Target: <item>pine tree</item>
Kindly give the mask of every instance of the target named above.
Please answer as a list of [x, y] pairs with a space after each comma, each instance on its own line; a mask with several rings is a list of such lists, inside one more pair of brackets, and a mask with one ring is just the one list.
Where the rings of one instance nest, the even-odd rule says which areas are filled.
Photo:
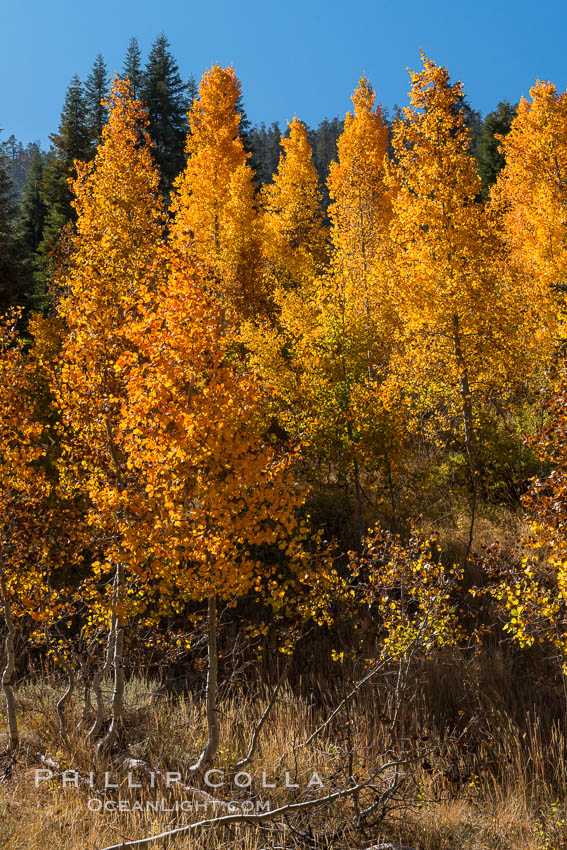
[[74, 160], [87, 161], [91, 154], [91, 138], [86, 116], [87, 111], [84, 87], [76, 74], [72, 79], [67, 91], [61, 115], [58, 131], [50, 136], [51, 148], [46, 158], [42, 186], [42, 197], [46, 207], [45, 223], [39, 253], [40, 274], [44, 277], [50, 273], [50, 263], [49, 254], [56, 244], [60, 230], [68, 222], [74, 220], [75, 216], [71, 201], [72, 196], [68, 180], [74, 174]]
[[42, 187], [44, 170], [43, 155], [37, 150], [33, 153], [19, 207], [16, 225], [18, 252], [21, 259], [22, 271], [26, 279], [30, 291], [35, 290], [36, 300], [40, 299], [36, 306], [41, 306], [41, 299], [44, 294], [42, 284], [42, 278], [38, 265], [38, 253], [43, 237], [47, 209], [42, 194]]
[[482, 182], [482, 195], [486, 198], [489, 193], [505, 163], [504, 154], [501, 150], [501, 141], [497, 136], [506, 136], [510, 130], [517, 108], [506, 101], [498, 103], [497, 108], [486, 116], [483, 124], [478, 146], [478, 154], [479, 170]]
[[456, 106], [462, 113], [464, 125], [468, 130], [470, 137], [470, 152], [478, 161], [479, 155], [479, 148], [483, 125], [481, 113], [472, 108], [464, 96], [458, 99]]
[[0, 155], [4, 156], [6, 171], [12, 187], [12, 191], [15, 198], [19, 197], [24, 185], [31, 155], [38, 146], [34, 143], [29, 143], [25, 149], [22, 142], [17, 140], [13, 134], [5, 141], [0, 144]]
[[87, 78], [85, 86], [85, 100], [87, 112], [87, 122], [93, 156], [101, 139], [102, 131], [107, 119], [107, 111], [103, 103], [106, 97], [108, 86], [108, 78], [106, 65], [102, 54], [98, 53], [93, 64], [92, 70]]
[[4, 158], [0, 155], [0, 312], [8, 307], [21, 302], [21, 289], [20, 271], [17, 264], [14, 234], [14, 220], [15, 212], [11, 192], [11, 184], [7, 176]]
[[137, 39], [132, 36], [127, 50], [123, 67], [122, 79], [129, 80], [133, 97], [137, 98], [141, 97], [143, 82], [142, 55]]
[[280, 127], [277, 122], [273, 122], [266, 131], [266, 155], [265, 166], [266, 182], [270, 182], [273, 178], [276, 172], [281, 152], [281, 145], [282, 135]]
[[252, 126], [250, 121], [248, 118], [244, 102], [242, 92], [241, 93], [236, 105], [236, 108], [240, 116], [239, 130], [239, 134], [243, 144], [244, 150], [248, 153], [252, 153], [252, 143], [251, 138]]
[[309, 132], [309, 139], [313, 153], [313, 160], [318, 173], [323, 196], [323, 204], [326, 211], [330, 201], [327, 181], [331, 163], [337, 159], [337, 144], [344, 128], [344, 122], [335, 117], [331, 120], [325, 119], [319, 124], [317, 128]]
[[161, 34], [155, 40], [147, 61], [141, 91], [141, 97], [148, 109], [149, 119], [149, 131], [155, 146], [155, 155], [162, 177], [162, 188], [165, 193], [169, 193], [175, 179], [183, 169], [185, 140], [187, 131], [187, 87], [180, 77], [178, 65], [171, 52], [169, 43], [165, 35]]
[[273, 122], [268, 130], [263, 122], [258, 126], [253, 127], [249, 130], [248, 138], [251, 156], [249, 162], [254, 173], [257, 186], [261, 187], [271, 182], [278, 166], [280, 154], [281, 131], [277, 122]]
[[75, 160], [85, 161], [88, 157], [89, 145], [88, 126], [86, 122], [87, 104], [84, 87], [78, 76], [74, 75], [67, 90], [63, 106], [58, 131], [50, 136], [53, 152], [66, 171], [69, 176]]
[[33, 257], [37, 251], [42, 240], [46, 208], [41, 192], [43, 180], [44, 166], [43, 157], [39, 151], [34, 151], [21, 199], [18, 218], [18, 232], [19, 240], [27, 255]]
[[189, 78], [187, 85], [187, 108], [188, 112], [190, 112], [194, 102], [198, 96], [198, 84], [193, 74]]

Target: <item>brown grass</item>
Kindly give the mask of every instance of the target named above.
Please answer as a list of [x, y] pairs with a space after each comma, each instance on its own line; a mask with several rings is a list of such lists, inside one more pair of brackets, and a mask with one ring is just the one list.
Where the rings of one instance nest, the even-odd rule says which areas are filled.
[[[564, 766], [565, 743], [551, 705], [551, 693], [540, 694], [541, 706], [534, 702], [533, 684], [521, 684], [512, 656], [497, 647], [472, 660], [455, 654], [417, 664], [395, 733], [418, 758], [391, 810], [364, 835], [355, 829], [351, 801], [291, 823], [314, 837], [311, 844], [284, 825], [265, 830], [247, 826], [181, 838], [167, 847], [256, 850], [271, 848], [367, 848], [382, 838], [425, 850], [558, 850], [567, 847], [567, 799]], [[34, 768], [41, 767], [40, 753], [85, 773], [94, 768], [91, 754], [76, 731], [62, 744], [52, 710], [57, 687], [44, 680], [20, 688], [19, 699], [24, 744], [16, 765], [0, 785], [0, 848], [10, 850], [95, 850], [123, 839], [141, 837], [205, 816], [203, 809], [195, 813], [156, 812], [96, 813], [87, 809], [92, 790], [63, 789], [58, 779], [34, 788]], [[285, 688], [263, 732], [260, 749], [248, 771], [254, 776], [253, 792], [260, 791], [262, 769], [279, 777], [279, 786], [266, 792], [272, 807], [290, 801], [294, 793], [281, 786], [286, 769], [302, 783], [316, 769], [329, 789], [347, 783], [349, 770], [362, 779], [369, 764], [391, 746], [392, 693], [386, 678], [360, 695], [352, 709], [350, 726], [344, 715], [310, 747], [292, 751], [325, 713], [297, 688]], [[154, 684], [134, 677], [128, 684], [128, 709], [121, 750], [158, 768], [185, 771], [205, 739], [201, 702], [189, 694], [174, 698], [157, 696]], [[255, 699], [233, 696], [221, 705], [222, 746], [214, 765], [228, 773], [246, 749], [253, 721], [262, 712], [266, 695]], [[151, 799], [159, 792], [128, 790], [123, 770], [119, 794], [121, 799]], [[250, 793], [229, 783], [217, 794], [225, 799], [249, 799]], [[176, 787], [165, 794], [170, 804], [192, 795]], [[96, 784], [100, 785], [103, 768], [119, 774], [119, 766], [98, 764]], [[82, 709], [76, 699], [71, 708], [73, 726]], [[301, 787], [298, 796], [309, 796]], [[200, 783], [186, 777], [193, 787]]]

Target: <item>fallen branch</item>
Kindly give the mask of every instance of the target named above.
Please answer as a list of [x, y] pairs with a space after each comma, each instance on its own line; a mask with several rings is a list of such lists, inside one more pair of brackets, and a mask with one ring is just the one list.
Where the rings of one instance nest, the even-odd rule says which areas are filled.
[[154, 843], [197, 831], [209, 827], [222, 827], [237, 824], [256, 824], [331, 804], [358, 793], [371, 785], [380, 774], [393, 767], [398, 767], [406, 762], [392, 761], [383, 765], [366, 781], [315, 799], [302, 802], [287, 804], [271, 811], [254, 814], [233, 814], [204, 820], [180, 827], [152, 836], [131, 841], [126, 841], [103, 848], [103, 850], [128, 850], [132, 848], [143, 850]]

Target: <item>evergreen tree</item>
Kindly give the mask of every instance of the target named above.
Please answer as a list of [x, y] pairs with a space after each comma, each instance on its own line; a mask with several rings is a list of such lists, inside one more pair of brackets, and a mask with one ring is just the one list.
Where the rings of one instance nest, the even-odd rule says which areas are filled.
[[483, 197], [487, 196], [499, 173], [505, 164], [505, 156], [500, 150], [500, 142], [496, 135], [503, 136], [508, 134], [517, 111], [517, 107], [504, 100], [498, 104], [497, 108], [486, 116], [479, 139], [478, 153], [479, 169], [482, 182], [482, 193]]
[[91, 72], [87, 78], [85, 86], [85, 97], [88, 127], [93, 155], [102, 137], [102, 130], [107, 120], [107, 110], [102, 102], [106, 97], [108, 86], [108, 78], [106, 65], [102, 54], [98, 53], [94, 61]]
[[330, 200], [327, 182], [331, 163], [337, 160], [337, 142], [344, 129], [344, 122], [337, 117], [335, 117], [329, 121], [326, 117], [316, 129], [310, 131], [309, 140], [313, 153], [313, 161], [319, 177], [322, 193], [324, 209], [327, 209]]
[[86, 100], [83, 86], [78, 76], [74, 75], [68, 88], [63, 107], [58, 131], [50, 136], [51, 147], [45, 164], [41, 192], [46, 211], [43, 234], [38, 253], [38, 261], [44, 277], [47, 275], [49, 266], [49, 253], [56, 243], [60, 229], [68, 222], [74, 219], [74, 212], [71, 204], [72, 196], [68, 182], [73, 173], [75, 160], [87, 161], [90, 157], [91, 149], [89, 128], [86, 116]]
[[0, 154], [0, 312], [8, 307], [21, 302], [21, 281], [16, 256], [14, 233], [14, 209], [11, 191], [11, 184], [7, 174], [5, 157]]
[[21, 192], [25, 181], [27, 168], [29, 165], [29, 158], [30, 150], [38, 147], [32, 143], [25, 148], [23, 144], [12, 134], [6, 141], [0, 144], [0, 154], [4, 156], [6, 172], [11, 185], [11, 191], [14, 196], [18, 196]]
[[33, 153], [21, 199], [16, 224], [16, 234], [22, 271], [31, 293], [35, 289], [34, 298], [40, 298], [44, 295], [42, 283], [43, 279], [40, 267], [38, 270], [38, 251], [42, 241], [47, 210], [41, 191], [44, 172], [44, 164], [41, 152], [37, 150]]
[[169, 42], [164, 34], [160, 34], [154, 42], [146, 66], [141, 93], [142, 98], [148, 109], [150, 134], [155, 146], [155, 157], [161, 172], [162, 189], [169, 194], [174, 180], [182, 170], [185, 162], [184, 150], [187, 131], [187, 85], [182, 82], [178, 66], [171, 52]]
[[5, 168], [12, 162], [17, 160], [19, 152], [22, 148], [22, 143], [17, 140], [14, 134], [11, 134], [7, 140], [1, 143], [0, 148], [5, 161]]
[[124, 63], [122, 77], [130, 82], [131, 91], [134, 98], [139, 98], [143, 85], [142, 54], [137, 39], [132, 36], [127, 50]]
[[463, 120], [465, 126], [468, 130], [470, 134], [470, 152], [478, 161], [479, 151], [479, 146], [483, 123], [481, 113], [471, 107], [467, 101], [463, 96], [457, 103], [462, 112]]
[[194, 102], [198, 97], [198, 84], [194, 75], [190, 75], [187, 85], [187, 111], [190, 112]]
[[274, 121], [266, 132], [266, 158], [267, 182], [270, 182], [275, 174], [278, 166], [281, 152], [281, 146], [282, 134], [278, 123]]
[[281, 131], [277, 122], [273, 122], [268, 130], [263, 122], [258, 126], [252, 127], [248, 134], [248, 138], [251, 156], [250, 165], [255, 173], [256, 184], [260, 187], [271, 182], [278, 166], [280, 154]]
[[252, 126], [250, 121], [248, 118], [242, 94], [241, 94], [236, 105], [237, 111], [240, 116], [239, 133], [244, 148], [247, 153], [252, 153], [252, 144], [251, 140]]
[[38, 250], [42, 238], [43, 228], [46, 212], [46, 206], [41, 192], [44, 170], [43, 158], [40, 152], [36, 151], [33, 155], [21, 199], [18, 218], [18, 231], [20, 240], [32, 255]]

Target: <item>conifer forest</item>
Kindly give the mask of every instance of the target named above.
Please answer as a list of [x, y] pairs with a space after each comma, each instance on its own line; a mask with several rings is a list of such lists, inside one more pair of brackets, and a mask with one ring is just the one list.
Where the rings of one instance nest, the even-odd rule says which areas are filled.
[[100, 53], [86, 81], [72, 77], [48, 151], [10, 136], [0, 147], [0, 844], [7, 850], [118, 850], [164, 847], [179, 850], [566, 850], [567, 842], [567, 96], [550, 81], [534, 80], [529, 95], [480, 116], [446, 67], [417, 51], [406, 104], [386, 112], [366, 75], [353, 83], [351, 110], [311, 128], [292, 114], [287, 127], [250, 124], [236, 69], [213, 64], [200, 79], [183, 80], [166, 36], [159, 35], [146, 58], [132, 38], [121, 71], [111, 76]]

